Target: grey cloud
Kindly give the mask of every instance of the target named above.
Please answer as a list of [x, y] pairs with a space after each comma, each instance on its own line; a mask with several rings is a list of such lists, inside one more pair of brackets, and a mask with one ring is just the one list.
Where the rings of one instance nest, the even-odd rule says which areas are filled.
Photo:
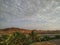
[[11, 26], [17, 27], [21, 27], [31, 29], [60, 29], [59, 27], [60, 23], [59, 19], [60, 21], [60, 0], [0, 0], [0, 26], [1, 24], [0, 28], [13, 27]]

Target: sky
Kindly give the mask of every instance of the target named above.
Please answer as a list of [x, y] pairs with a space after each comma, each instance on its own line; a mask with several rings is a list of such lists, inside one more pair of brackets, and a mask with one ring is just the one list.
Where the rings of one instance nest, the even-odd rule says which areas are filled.
[[60, 0], [0, 0], [0, 29], [12, 27], [24, 28], [29, 29], [35, 29], [48, 30], [59, 30], [60, 28]]

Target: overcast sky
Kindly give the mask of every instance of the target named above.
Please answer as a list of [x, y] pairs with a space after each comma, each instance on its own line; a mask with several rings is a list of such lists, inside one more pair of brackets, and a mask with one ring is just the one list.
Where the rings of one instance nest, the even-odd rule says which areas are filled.
[[4, 28], [13, 27], [23, 28], [32, 29], [36, 29], [49, 30], [56, 30], [60, 29], [60, 0], [0, 0], [0, 28]]

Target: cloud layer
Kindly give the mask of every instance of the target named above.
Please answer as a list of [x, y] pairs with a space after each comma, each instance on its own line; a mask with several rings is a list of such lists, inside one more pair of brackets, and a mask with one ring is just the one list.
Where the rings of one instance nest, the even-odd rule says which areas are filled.
[[24, 28], [31, 29], [38, 29], [51, 30], [58, 29], [56, 30], [60, 29], [60, 0], [0, 0], [0, 28], [14, 27]]

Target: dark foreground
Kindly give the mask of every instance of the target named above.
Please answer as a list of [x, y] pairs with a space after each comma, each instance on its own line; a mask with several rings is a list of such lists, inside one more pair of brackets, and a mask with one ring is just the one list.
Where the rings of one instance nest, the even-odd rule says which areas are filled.
[[[32, 43], [40, 42], [40, 44], [39, 45], [43, 45], [44, 44], [44, 45], [59, 45], [60, 44], [60, 34], [38, 34], [38, 33], [36, 33], [35, 31], [32, 31], [31, 33], [25, 34], [24, 33], [14, 32], [9, 34], [1, 34], [1, 36], [0, 36], [0, 45], [31, 45], [32, 44], [35, 45], [35, 44]], [[48, 42], [48, 43], [45, 43], [45, 42]], [[42, 44], [41, 42], [43, 42]], [[49, 42], [51, 42], [49, 43]], [[51, 43], [51, 44], [50, 44]]]

